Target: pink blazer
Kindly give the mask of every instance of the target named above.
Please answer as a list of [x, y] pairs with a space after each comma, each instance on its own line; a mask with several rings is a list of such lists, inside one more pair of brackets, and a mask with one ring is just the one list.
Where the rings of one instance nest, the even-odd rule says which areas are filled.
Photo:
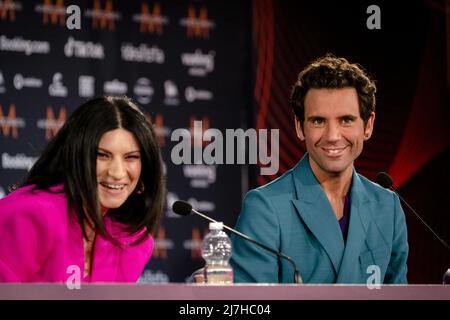
[[81, 228], [74, 214], [68, 214], [66, 197], [64, 193], [53, 194], [45, 191], [31, 191], [32, 186], [28, 186], [19, 189], [0, 200], [0, 282], [60, 282], [73, 281], [78, 273], [80, 282], [136, 282], [151, 256], [154, 239], [150, 236], [138, 245], [130, 246], [133, 241], [140, 237], [146, 229], [131, 237], [122, 230], [123, 225], [113, 221], [106, 213], [105, 218], [106, 229], [121, 243], [119, 247], [97, 234], [94, 244], [91, 273], [89, 277], [84, 278], [84, 248]]

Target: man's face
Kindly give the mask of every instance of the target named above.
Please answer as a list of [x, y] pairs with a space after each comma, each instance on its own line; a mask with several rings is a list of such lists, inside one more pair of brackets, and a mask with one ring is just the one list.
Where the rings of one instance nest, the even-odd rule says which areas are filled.
[[362, 151], [364, 141], [369, 139], [372, 133], [375, 114], [371, 114], [365, 127], [363, 120], [360, 115], [358, 98], [356, 90], [351, 87], [346, 88], [334, 89], [309, 89], [305, 98], [305, 120], [302, 126], [298, 120], [295, 120], [297, 136], [306, 143], [306, 148], [309, 154], [311, 168], [318, 179], [346, 174], [351, 175], [354, 160], [359, 156]]

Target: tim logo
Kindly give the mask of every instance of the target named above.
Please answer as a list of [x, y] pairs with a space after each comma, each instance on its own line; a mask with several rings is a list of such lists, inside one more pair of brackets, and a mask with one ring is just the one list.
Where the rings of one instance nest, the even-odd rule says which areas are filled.
[[195, 124], [200, 122], [194, 117], [196, 116], [191, 116], [190, 119], [190, 129], [189, 129], [191, 137], [191, 145], [195, 147], [200, 147], [208, 145], [211, 141], [203, 140], [202, 138], [206, 130], [210, 129], [210, 125], [209, 118], [204, 116], [202, 121], [201, 119], [201, 126]]
[[51, 0], [44, 0], [42, 6], [36, 6], [35, 10], [38, 12], [42, 12], [43, 16], [43, 24], [46, 25], [51, 23], [53, 25], [58, 25], [58, 21], [60, 27], [65, 27], [66, 23], [66, 16], [65, 18], [66, 10], [63, 0], [55, 0], [55, 3]]
[[107, 29], [111, 31], [115, 31], [115, 21], [120, 19], [120, 14], [114, 11], [113, 10], [113, 0], [107, 0], [103, 9], [100, 0], [94, 0], [93, 5], [93, 10], [87, 10], [85, 15], [92, 18], [92, 28], [95, 29], [101, 28], [102, 29]]
[[22, 7], [21, 3], [10, 0], [0, 0], [0, 20], [4, 21], [8, 19], [9, 16], [9, 21], [15, 21], [15, 11], [17, 10], [21, 11]]
[[56, 135], [59, 130], [64, 124], [66, 120], [67, 116], [66, 107], [62, 106], [59, 111], [58, 118], [55, 118], [55, 115], [51, 106], [48, 106], [46, 110], [46, 119], [39, 119], [37, 122], [37, 127], [41, 129], [45, 130], [45, 139], [48, 141], [52, 139]]
[[201, 7], [197, 13], [196, 9], [192, 6], [189, 6], [188, 9], [187, 18], [181, 19], [180, 22], [181, 25], [186, 27], [187, 33], [188, 38], [198, 38], [209, 39], [210, 29], [215, 27], [214, 21], [208, 20], [208, 12], [205, 7]]
[[146, 2], [142, 2], [140, 15], [135, 15], [134, 20], [140, 22], [140, 32], [143, 33], [157, 34], [160, 35], [163, 33], [163, 25], [168, 23], [168, 19], [164, 16], [161, 15], [161, 6], [158, 2], [153, 5], [153, 10], [151, 10]]
[[18, 128], [22, 128], [25, 127], [25, 121], [21, 118], [16, 118], [16, 109], [15, 104], [10, 104], [7, 115], [5, 118], [2, 105], [0, 105], [0, 125], [3, 136], [7, 138], [11, 135], [13, 139], [18, 139]]

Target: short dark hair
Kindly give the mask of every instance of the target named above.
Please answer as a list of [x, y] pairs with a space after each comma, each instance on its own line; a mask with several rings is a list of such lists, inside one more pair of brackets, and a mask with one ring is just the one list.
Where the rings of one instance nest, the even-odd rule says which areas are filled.
[[290, 103], [296, 116], [303, 126], [305, 112], [305, 108], [304, 104], [306, 95], [310, 88], [314, 88], [318, 89], [323, 88], [335, 89], [349, 87], [355, 88], [358, 96], [360, 115], [366, 125], [371, 113], [375, 111], [375, 100], [376, 86], [374, 80], [370, 79], [363, 68], [359, 64], [350, 63], [344, 58], [338, 58], [331, 54], [326, 55], [313, 61], [299, 73], [298, 78], [291, 91], [290, 99]]
[[99, 143], [102, 136], [107, 132], [115, 129], [122, 128], [132, 133], [140, 146], [142, 166], [140, 180], [144, 186], [143, 192], [138, 194], [134, 191], [119, 208], [109, 209], [108, 213], [113, 220], [123, 223], [127, 226], [126, 231], [132, 234], [136, 233], [146, 226], [147, 230], [135, 243], [143, 241], [149, 233], [154, 234], [162, 216], [165, 198], [165, 181], [160, 150], [154, 133], [153, 126], [136, 104], [129, 97], [100, 97], [86, 102], [77, 108], [46, 147], [39, 158], [30, 171], [23, 185], [36, 185], [33, 189], [50, 191], [50, 187], [63, 183], [68, 203], [68, 210], [74, 209], [85, 237], [84, 223], [89, 218], [100, 233], [117, 243], [106, 231], [98, 195], [96, 173], [96, 161]]

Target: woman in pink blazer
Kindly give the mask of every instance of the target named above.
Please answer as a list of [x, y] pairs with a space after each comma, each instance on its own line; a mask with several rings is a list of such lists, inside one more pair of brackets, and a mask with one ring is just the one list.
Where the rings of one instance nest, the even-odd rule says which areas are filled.
[[162, 215], [165, 192], [165, 186], [160, 151], [151, 124], [137, 106], [129, 98], [105, 97], [88, 101], [75, 110], [53, 140], [48, 145], [30, 171], [23, 184], [12, 193], [0, 200], [0, 282], [63, 282], [73, 285], [78, 285], [83, 282], [136, 282], [151, 256], [153, 245], [153, 236]]

